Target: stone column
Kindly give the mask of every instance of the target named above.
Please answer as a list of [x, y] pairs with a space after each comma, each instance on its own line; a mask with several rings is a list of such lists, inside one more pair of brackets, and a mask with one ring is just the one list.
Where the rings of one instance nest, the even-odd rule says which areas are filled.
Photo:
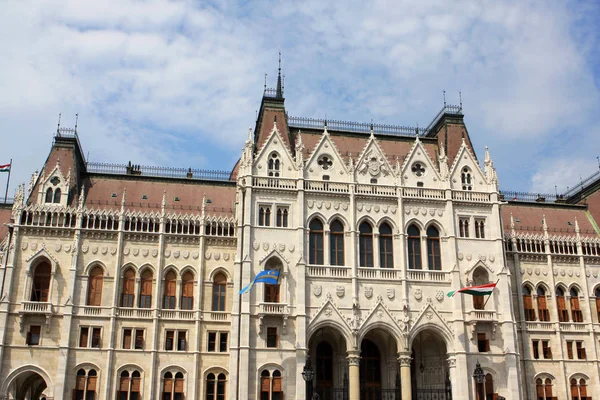
[[349, 400], [360, 400], [360, 351], [349, 351], [347, 357], [349, 365]]
[[401, 400], [412, 400], [412, 393], [411, 366], [411, 353], [399, 353], [398, 359], [400, 368], [401, 388]]

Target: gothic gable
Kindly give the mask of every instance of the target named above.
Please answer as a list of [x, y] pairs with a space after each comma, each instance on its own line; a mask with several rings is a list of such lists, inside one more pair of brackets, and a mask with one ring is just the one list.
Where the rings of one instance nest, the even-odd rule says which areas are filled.
[[392, 330], [393, 335], [396, 339], [404, 337], [406, 325], [404, 323], [396, 321], [389, 310], [384, 304], [381, 296], [379, 296], [375, 305], [365, 318], [361, 326], [361, 337], [374, 327], [382, 327], [383, 329]]
[[451, 184], [453, 189], [458, 190], [489, 191], [488, 183], [489, 183], [479, 164], [464, 141], [463, 142], [450, 169]]
[[56, 165], [47, 175], [45, 174], [40, 177], [41, 184], [38, 187], [38, 204], [53, 204], [67, 207], [68, 203], [71, 177], [71, 171], [69, 170], [68, 175], [65, 177], [62, 172], [60, 166], [60, 161], [57, 161]]
[[321, 139], [312, 152], [305, 166], [305, 177], [308, 179], [322, 180], [324, 176], [328, 176], [331, 181], [347, 181], [349, 173], [341, 156], [335, 144], [331, 138], [326, 127], [321, 138]]
[[336, 327], [346, 339], [348, 343], [352, 343], [353, 340], [352, 329], [340, 312], [337, 306], [333, 301], [331, 293], [327, 293], [325, 301], [321, 306], [313, 317], [309, 321], [307, 328], [307, 333], [306, 337], [310, 338], [312, 334], [318, 331], [319, 328], [327, 326]]
[[355, 172], [356, 181], [359, 183], [370, 184], [374, 179], [378, 183], [383, 184], [394, 185], [395, 175], [391, 166], [388, 161], [386, 156], [373, 135], [372, 134], [359, 157], [356, 165]]
[[405, 186], [414, 187], [421, 187], [437, 188], [441, 187], [441, 177], [438, 172], [435, 164], [428, 154], [420, 139], [416, 137], [414, 145], [407, 156], [401, 170], [402, 172], [402, 182]]
[[440, 334], [445, 340], [449, 351], [453, 346], [453, 341], [452, 339], [454, 335], [453, 331], [448, 324], [429, 301], [418, 315], [411, 327], [410, 332], [410, 337], [414, 339], [419, 332], [428, 329]]
[[253, 172], [256, 175], [270, 177], [295, 178], [297, 170], [292, 156], [275, 124], [269, 136], [255, 158]]

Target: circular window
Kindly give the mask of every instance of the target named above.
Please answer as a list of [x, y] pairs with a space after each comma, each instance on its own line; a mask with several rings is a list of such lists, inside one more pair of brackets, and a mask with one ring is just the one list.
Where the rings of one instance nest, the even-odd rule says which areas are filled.
[[426, 171], [425, 167], [422, 163], [418, 162], [416, 162], [412, 165], [411, 169], [414, 174], [418, 177], [421, 177], [425, 175]]
[[325, 155], [319, 158], [318, 163], [321, 168], [326, 171], [329, 170], [331, 170], [333, 167], [333, 162], [329, 156]]
[[55, 177], [53, 177], [50, 182], [54, 185], [56, 185], [60, 182], [59, 178]]

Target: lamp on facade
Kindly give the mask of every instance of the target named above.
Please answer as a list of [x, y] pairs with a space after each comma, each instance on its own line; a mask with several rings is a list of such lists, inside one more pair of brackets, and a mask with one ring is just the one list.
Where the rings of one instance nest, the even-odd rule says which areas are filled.
[[315, 373], [312, 367], [310, 360], [310, 355], [307, 354], [305, 364], [303, 368], [303, 372], [301, 374], [306, 383], [306, 398], [311, 400], [312, 396], [312, 390], [313, 392], [312, 382], [315, 376]]
[[485, 374], [480, 365], [479, 361], [477, 361], [476, 366], [476, 367], [473, 373], [473, 377], [476, 383], [476, 389], [478, 393], [478, 399], [480, 400], [484, 400], [483, 388], [483, 384], [485, 381]]

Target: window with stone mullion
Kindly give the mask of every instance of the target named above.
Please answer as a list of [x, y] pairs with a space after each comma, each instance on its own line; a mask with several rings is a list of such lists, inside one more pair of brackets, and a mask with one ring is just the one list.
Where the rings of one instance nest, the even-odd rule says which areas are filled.
[[344, 235], [343, 226], [340, 222], [336, 220], [331, 223], [330, 228], [330, 264], [337, 266], [343, 266], [345, 261], [344, 258]]

